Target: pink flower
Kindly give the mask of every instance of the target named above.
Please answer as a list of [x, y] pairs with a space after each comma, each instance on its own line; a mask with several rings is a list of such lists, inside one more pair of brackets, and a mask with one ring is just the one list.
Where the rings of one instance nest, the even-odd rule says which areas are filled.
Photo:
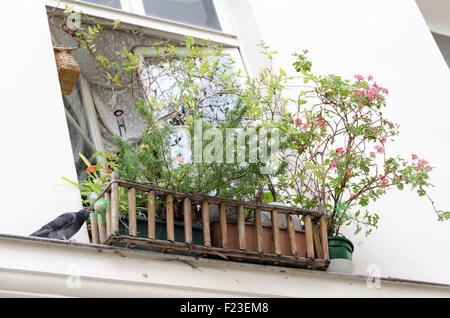
[[385, 87], [384, 91], [387, 96], [388, 94], [388, 89], [386, 88]]
[[426, 170], [424, 171], [430, 171], [434, 168], [428, 165], [426, 165], [424, 169]]
[[177, 162], [180, 163], [184, 163], [184, 157], [182, 156], [177, 156], [176, 159]]
[[299, 128], [302, 124], [302, 120], [300, 118], [297, 118], [295, 119], [295, 123]]
[[364, 77], [361, 75], [356, 75], [354, 77], [358, 80], [362, 80], [360, 81], [364, 80]]
[[373, 80], [373, 76], [369, 75], [368, 78], [369, 81]]
[[372, 100], [376, 99], [376, 95], [377, 97], [376, 93], [375, 93], [368, 91], [366, 92], [366, 96], [370, 98]]
[[351, 199], [355, 197], [355, 194], [354, 193], [350, 193], [350, 197]]
[[336, 163], [330, 163], [329, 165], [329, 169], [335, 168], [336, 167]]
[[341, 148], [337, 148], [336, 151], [338, 154], [342, 154], [346, 152], [345, 151], [341, 146]]
[[372, 158], [376, 158], [376, 153], [374, 152], [370, 152], [370, 155]]
[[376, 145], [374, 148], [378, 151], [376, 152], [383, 153], [384, 152], [384, 148], [382, 146]]
[[305, 54], [307, 54], [309, 51], [306, 49], [304, 49], [303, 52]]
[[418, 156], [416, 154], [412, 154], [412, 159], [414, 160], [418, 159]]
[[384, 187], [385, 187], [389, 186], [389, 182], [388, 178], [381, 174], [380, 173], [379, 177], [381, 180], [381, 186]]
[[422, 166], [422, 167], [429, 163], [429, 162], [424, 159], [420, 159], [418, 162], [418, 166]]
[[317, 122], [320, 126], [325, 127], [325, 124], [323, 120], [317, 120]]
[[360, 96], [363, 95], [363, 92], [359, 90], [355, 90], [354, 93], [356, 96]]

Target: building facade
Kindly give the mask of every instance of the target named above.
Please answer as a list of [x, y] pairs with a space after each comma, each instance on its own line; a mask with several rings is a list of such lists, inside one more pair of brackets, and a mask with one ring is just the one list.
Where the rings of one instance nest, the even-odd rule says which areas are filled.
[[[206, 260], [91, 245], [85, 227], [74, 237], [76, 244], [28, 238], [29, 234], [64, 211], [78, 211], [81, 207], [79, 190], [61, 180], [62, 176], [76, 181], [77, 175], [64, 101], [61, 95], [51, 41], [63, 40], [48, 26], [47, 10], [69, 4], [100, 23], [120, 19], [122, 24], [151, 38], [183, 39], [185, 35], [221, 44], [236, 56], [250, 76], [268, 64], [256, 45], [262, 39], [278, 52], [274, 60], [274, 67], [292, 71], [293, 53], [308, 48], [315, 71], [323, 74], [334, 73], [351, 79], [355, 74], [373, 75], [390, 91], [386, 113], [401, 125], [401, 133], [396, 142], [398, 154], [407, 157], [410, 151], [422, 154], [436, 167], [432, 175], [435, 186], [431, 193], [444, 210], [450, 203], [447, 188], [450, 171], [447, 158], [450, 144], [450, 127], [447, 123], [450, 113], [450, 76], [446, 43], [450, 32], [449, 15], [429, 28], [426, 11], [433, 6], [427, 1], [339, 1], [326, 0], [316, 1], [223, 0], [203, 1], [171, 1], [175, 5], [202, 4], [206, 16], [179, 15], [167, 9], [162, 1], [121, 0], [113, 1], [81, 1], [23, 0], [5, 2], [1, 22], [4, 35], [0, 56], [3, 63], [3, 77], [0, 92], [0, 138], [2, 177], [0, 239], [0, 296], [78, 296], [251, 297], [283, 296], [296, 297], [334, 297], [338, 291], [340, 296], [393, 297], [450, 296], [450, 222], [438, 222], [427, 201], [405, 191], [393, 192], [375, 204], [381, 218], [378, 229], [368, 237], [346, 233], [355, 244], [354, 262], [356, 271], [349, 275], [213, 260]], [[380, 286], [371, 284], [374, 275], [379, 278]], [[88, 71], [83, 77], [93, 82]]]

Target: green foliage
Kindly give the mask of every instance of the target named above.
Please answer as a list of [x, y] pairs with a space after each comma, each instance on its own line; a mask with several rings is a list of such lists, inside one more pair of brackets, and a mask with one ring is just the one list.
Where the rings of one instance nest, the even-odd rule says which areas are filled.
[[[269, 114], [264, 125], [275, 126], [285, 133], [280, 155], [288, 164], [285, 175], [278, 178], [276, 186], [279, 198], [286, 203], [297, 204], [303, 207], [324, 209], [330, 216], [328, 223], [328, 235], [338, 235], [342, 226], [354, 225], [356, 234], [365, 228], [365, 235], [369, 235], [378, 226], [379, 215], [367, 210], [361, 214], [361, 207], [367, 207], [393, 188], [403, 190], [407, 185], [419, 195], [428, 197], [426, 190], [430, 186], [429, 175], [433, 168], [424, 160], [412, 154], [412, 162], [399, 157], [386, 157], [386, 148], [389, 140], [398, 135], [398, 126], [385, 118], [380, 110], [386, 106], [387, 89], [377, 85], [372, 76], [364, 77], [356, 74], [354, 82], [335, 75], [322, 76], [311, 73], [312, 64], [307, 60], [305, 50], [303, 54], [296, 54], [297, 59], [293, 64], [296, 71], [302, 75], [295, 79], [310, 85], [308, 90], [300, 91], [297, 100], [282, 99], [281, 94], [287, 89], [283, 82], [285, 71], [275, 74], [270, 68], [262, 71], [263, 76], [250, 83], [253, 87], [261, 92], [264, 102], [260, 104], [260, 114]], [[449, 219], [448, 212], [438, 211], [431, 200], [439, 220]], [[265, 93], [267, 91], [277, 94]]]
[[[377, 85], [371, 76], [356, 75], [354, 80], [345, 79], [337, 75], [316, 75], [311, 72], [312, 64], [306, 56], [307, 50], [297, 56], [293, 66], [300, 76], [288, 76], [284, 69], [274, 72], [272, 64], [274, 54], [264, 42], [260, 42], [261, 53], [268, 58], [270, 65], [253, 78], [247, 77], [243, 85], [241, 73], [234, 71], [234, 61], [224, 55], [222, 47], [196, 43], [193, 38], [187, 36], [182, 49], [170, 43], [153, 43], [154, 58], [145, 59], [123, 48], [112, 57], [97, 54], [95, 43], [103, 28], [99, 25], [84, 27], [80, 25], [73, 30], [63, 29], [75, 38], [79, 45], [92, 54], [107, 84], [128, 88], [147, 127], [139, 144], [130, 144], [118, 137], [114, 137], [119, 150], [115, 167], [122, 178], [149, 183], [176, 190], [241, 200], [262, 200], [265, 185], [269, 186], [273, 199], [310, 209], [323, 209], [329, 214], [328, 235], [338, 235], [342, 226], [355, 226], [355, 234], [363, 230], [367, 236], [378, 226], [379, 214], [366, 210], [361, 214], [361, 207], [367, 207], [393, 188], [403, 190], [407, 186], [421, 196], [429, 198], [440, 221], [450, 219], [450, 213], [436, 209], [426, 190], [430, 187], [429, 174], [433, 169], [426, 160], [413, 155], [410, 161], [400, 157], [387, 157], [386, 152], [388, 141], [398, 135], [398, 125], [386, 119], [380, 110], [385, 107], [388, 90]], [[267, 128], [276, 129], [281, 135], [278, 169], [269, 175], [262, 173], [263, 163], [260, 157], [256, 163], [226, 163], [225, 151], [220, 162], [189, 163], [173, 159], [170, 152], [170, 138], [174, 125], [187, 127], [194, 139], [194, 123], [202, 122], [203, 131], [216, 126], [221, 137], [225, 138], [227, 128], [253, 128], [257, 131]], [[98, 193], [105, 181], [95, 174], [90, 174], [88, 179], [78, 184], [83, 194]], [[290, 81], [296, 81], [300, 89], [296, 98], [285, 97]], [[203, 154], [216, 150], [210, 147], [212, 140], [204, 140], [201, 150]], [[246, 140], [244, 158], [249, 158], [249, 144]], [[112, 26], [116, 30], [121, 21], [115, 21]], [[68, 16], [74, 12], [71, 8], [65, 8]], [[235, 145], [234, 153], [243, 152]], [[162, 82], [171, 87], [165, 90]], [[144, 80], [141, 73], [148, 74]]]

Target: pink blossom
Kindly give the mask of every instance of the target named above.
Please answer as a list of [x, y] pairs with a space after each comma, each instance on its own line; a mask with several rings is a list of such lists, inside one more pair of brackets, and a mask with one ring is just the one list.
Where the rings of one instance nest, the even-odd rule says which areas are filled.
[[376, 153], [374, 152], [370, 152], [370, 155], [372, 158], [376, 158]]
[[426, 170], [424, 171], [430, 171], [434, 168], [428, 165], [426, 165], [424, 169]]
[[330, 163], [329, 165], [329, 169], [335, 168], [336, 167], [336, 163], [332, 162], [334, 163]]
[[341, 146], [341, 148], [337, 148], [336, 151], [338, 154], [342, 154], [346, 152], [345, 151]]
[[382, 90], [383, 89], [376, 84], [374, 84], [372, 88], [373, 90], [378, 91]]
[[295, 123], [299, 128], [302, 124], [302, 120], [300, 118], [297, 118], [295, 119]]
[[304, 49], [303, 52], [305, 54], [307, 54], [309, 51], [306, 49]]
[[324, 121], [319, 119], [318, 121], [317, 119], [317, 122], [320, 126], [325, 127], [325, 125]]
[[361, 75], [356, 75], [354, 77], [358, 80], [362, 80], [360, 81], [364, 80], [364, 77]]
[[381, 180], [381, 186], [384, 187], [385, 187], [389, 186], [389, 181], [387, 177], [381, 174], [380, 173], [379, 177]]
[[414, 160], [418, 159], [418, 156], [416, 154], [412, 154], [412, 159]]
[[373, 76], [369, 75], [368, 78], [369, 81], [373, 80]]
[[372, 100], [376, 99], [376, 95], [377, 97], [376, 93], [373, 93], [369, 91], [367, 91], [366, 94], [366, 96], [370, 98]]
[[354, 93], [356, 96], [360, 96], [363, 95], [363, 92], [359, 90], [355, 90]]
[[374, 148], [378, 151], [376, 152], [383, 153], [384, 152], [384, 148], [382, 146], [376, 145]]
[[184, 163], [184, 157], [182, 156], [177, 156], [176, 159], [177, 162], [180, 163]]

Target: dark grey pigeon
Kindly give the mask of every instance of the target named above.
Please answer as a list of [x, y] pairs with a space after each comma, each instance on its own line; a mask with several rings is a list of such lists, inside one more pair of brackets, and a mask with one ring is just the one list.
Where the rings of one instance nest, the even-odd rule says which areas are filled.
[[64, 240], [68, 240], [77, 233], [83, 224], [87, 219], [90, 212], [86, 209], [83, 209], [78, 212], [71, 212], [65, 213], [59, 216], [41, 228], [30, 235], [31, 236], [51, 238]]

